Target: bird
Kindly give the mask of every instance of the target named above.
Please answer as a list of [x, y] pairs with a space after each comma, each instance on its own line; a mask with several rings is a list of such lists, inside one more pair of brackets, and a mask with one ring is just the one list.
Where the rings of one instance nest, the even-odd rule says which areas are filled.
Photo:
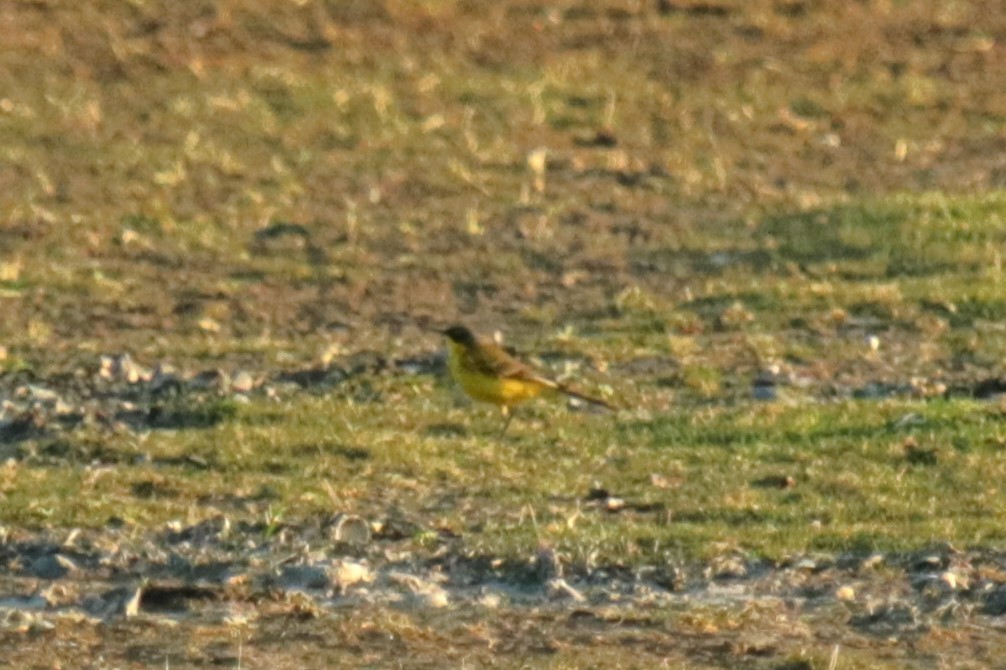
[[462, 325], [454, 325], [438, 332], [447, 337], [449, 345], [448, 366], [452, 376], [469, 397], [475, 400], [494, 404], [500, 407], [505, 419], [501, 435], [506, 433], [513, 415], [512, 407], [543, 394], [560, 393], [610, 409], [615, 409], [607, 401], [574, 390], [565, 384], [549, 378], [512, 356], [496, 343], [478, 338], [470, 329]]

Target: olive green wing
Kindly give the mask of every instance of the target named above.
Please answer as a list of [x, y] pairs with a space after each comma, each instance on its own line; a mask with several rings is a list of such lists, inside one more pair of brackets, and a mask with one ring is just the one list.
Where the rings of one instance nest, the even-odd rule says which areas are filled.
[[617, 409], [606, 400], [584, 393], [543, 376], [528, 365], [516, 359], [495, 343], [481, 342], [478, 347], [471, 347], [466, 352], [470, 368], [480, 374], [496, 378], [518, 380], [532, 382], [547, 388], [553, 389], [583, 401], [605, 407], [612, 410]]
[[498, 378], [531, 381], [552, 388], [559, 387], [555, 382], [541, 375], [528, 365], [516, 359], [496, 344], [483, 342], [480, 346], [471, 348], [468, 353], [471, 366], [481, 374]]

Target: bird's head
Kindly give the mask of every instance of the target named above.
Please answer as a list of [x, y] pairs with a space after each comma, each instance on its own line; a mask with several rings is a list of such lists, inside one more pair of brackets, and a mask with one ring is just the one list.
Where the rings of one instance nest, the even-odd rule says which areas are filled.
[[454, 325], [440, 332], [453, 342], [463, 345], [471, 345], [476, 343], [476, 338], [470, 329], [462, 325]]

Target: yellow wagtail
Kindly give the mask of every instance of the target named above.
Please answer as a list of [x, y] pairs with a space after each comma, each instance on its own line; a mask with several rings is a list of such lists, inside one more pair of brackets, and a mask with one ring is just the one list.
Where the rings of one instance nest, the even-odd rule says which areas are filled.
[[477, 338], [466, 326], [454, 325], [440, 332], [449, 339], [448, 366], [453, 377], [467, 394], [474, 400], [497, 404], [506, 418], [503, 429], [505, 433], [512, 417], [511, 408], [525, 401], [545, 393], [559, 392], [590, 403], [613, 409], [606, 401], [576, 391], [563, 384], [542, 375], [526, 364], [513, 357], [497, 344]]

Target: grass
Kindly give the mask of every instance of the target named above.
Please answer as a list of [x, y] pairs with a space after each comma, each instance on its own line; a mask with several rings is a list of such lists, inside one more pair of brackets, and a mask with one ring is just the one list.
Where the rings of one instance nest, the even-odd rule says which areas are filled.
[[[1002, 250], [1006, 242], [1001, 37], [1005, 21], [993, 3], [626, 3], [316, 2], [265, 6], [246, 0], [224, 0], [211, 6], [100, 1], [78, 7], [38, 1], [12, 7], [0, 66], [0, 361], [8, 387], [92, 379], [100, 355], [128, 353], [141, 364], [251, 372], [275, 390], [242, 400], [210, 392], [163, 401], [131, 392], [160, 411], [137, 431], [98, 422], [0, 445], [0, 525], [14, 529], [127, 528], [135, 534], [224, 514], [264, 533], [346, 510], [376, 522], [398, 514], [414, 524], [401, 549], [432, 558], [452, 534], [462, 555], [520, 566], [547, 544], [567, 567], [704, 564], [731, 552], [772, 561], [813, 552], [911, 551], [940, 541], [964, 547], [1002, 547], [1002, 407], [971, 392], [1004, 376]], [[440, 345], [418, 325], [457, 320], [504, 337], [554, 373], [609, 388], [626, 408], [615, 414], [589, 414], [542, 402], [521, 410], [507, 438], [498, 438], [499, 416], [468, 404], [427, 363]], [[687, 666], [829, 667], [832, 623], [814, 623], [813, 640], [757, 656], [732, 636], [741, 614], [716, 608], [657, 623], [691, 638], [684, 653], [632, 628], [600, 638]], [[448, 621], [425, 627], [410, 615], [372, 611], [365, 624], [337, 623], [364, 650], [371, 631], [385, 631], [440, 661]], [[486, 662], [581, 667], [592, 664], [582, 631], [488, 657]], [[920, 657], [870, 648], [842, 651], [838, 667], [896, 667]], [[321, 364], [346, 371], [304, 391], [275, 380]], [[755, 400], [752, 384], [768, 374], [779, 381], [775, 400]], [[521, 640], [521, 623], [503, 621], [487, 635]], [[706, 627], [718, 627], [720, 652], [703, 647]], [[469, 644], [484, 645], [478, 622], [469, 622]], [[160, 665], [155, 643], [134, 657]], [[607, 512], [602, 490], [626, 505]]]
[[[139, 528], [156, 527], [175, 519], [189, 524], [214, 515], [277, 514], [291, 521], [342, 510], [377, 518], [396, 508], [422, 529], [447, 529], [463, 537], [467, 552], [517, 560], [532, 555], [541, 543], [554, 547], [575, 563], [648, 564], [709, 558], [729, 547], [771, 560], [814, 551], [843, 552], [901, 551], [944, 540], [963, 547], [1001, 545], [1004, 508], [997, 486], [1006, 431], [1001, 407], [971, 400], [916, 399], [703, 403], [642, 419], [643, 408], [616, 416], [579, 414], [544, 405], [523, 411], [511, 436], [498, 438], [499, 417], [467, 407], [451, 407], [451, 394], [434, 378], [391, 374], [368, 381], [367, 397], [360, 401], [352, 391], [206, 409], [186, 428], [134, 436], [70, 437], [61, 450], [49, 445], [23, 461], [5, 487], [5, 524], [101, 527], [114, 517]], [[588, 499], [598, 487], [627, 501], [627, 509], [613, 514]]]
[[[273, 362], [284, 348], [303, 356], [325, 347], [325, 327], [346, 314], [357, 314], [360, 327], [402, 307], [404, 287], [411, 289], [409, 316], [434, 312], [441, 304], [488, 319], [518, 315], [531, 325], [561, 324], [610, 307], [608, 300], [632, 284], [673, 278], [672, 294], [687, 288], [686, 276], [755, 271], [766, 264], [817, 262], [863, 250], [878, 240], [856, 223], [863, 201], [902, 190], [931, 189], [931, 216], [903, 257], [877, 255], [846, 270], [864, 277], [937, 268], [956, 258], [927, 233], [971, 207], [966, 201], [947, 210], [945, 191], [994, 190], [997, 128], [998, 61], [983, 61], [992, 25], [976, 6], [934, 13], [918, 2], [898, 5], [879, 22], [871, 11], [816, 7], [794, 16], [762, 2], [717, 13], [617, 6], [496, 9], [502, 30], [490, 29], [483, 13], [464, 3], [400, 4], [357, 15], [320, 2], [263, 11], [238, 0], [205, 17], [179, 8], [97, 5], [89, 10], [27, 5], [16, 16], [23, 28], [4, 50], [7, 82], [0, 150], [13, 169], [2, 201], [5, 249], [22, 267], [10, 284], [19, 308], [0, 328], [9, 349], [38, 366], [101, 346], [140, 348], [151, 357], [225, 359], [230, 348], [248, 348]], [[255, 243], [258, 232], [282, 221], [305, 227], [310, 244]], [[994, 228], [972, 232], [958, 221], [959, 234], [979, 248], [978, 257], [994, 255]], [[540, 146], [552, 156], [540, 191], [526, 159]], [[598, 297], [582, 285], [604, 268], [623, 273]], [[69, 45], [43, 27], [63, 21], [91, 36]], [[916, 228], [877, 209], [876, 234]], [[408, 36], [395, 59], [379, 58], [395, 29]], [[374, 277], [365, 271], [374, 260], [393, 270]], [[607, 20], [621, 38], [596, 39]], [[451, 46], [459, 32], [473, 37], [464, 51]], [[524, 278], [520, 292], [507, 286], [513, 272]], [[920, 34], [931, 44], [924, 54], [912, 46]], [[752, 237], [747, 226], [758, 221], [764, 230]], [[567, 289], [550, 288], [565, 276]]]

